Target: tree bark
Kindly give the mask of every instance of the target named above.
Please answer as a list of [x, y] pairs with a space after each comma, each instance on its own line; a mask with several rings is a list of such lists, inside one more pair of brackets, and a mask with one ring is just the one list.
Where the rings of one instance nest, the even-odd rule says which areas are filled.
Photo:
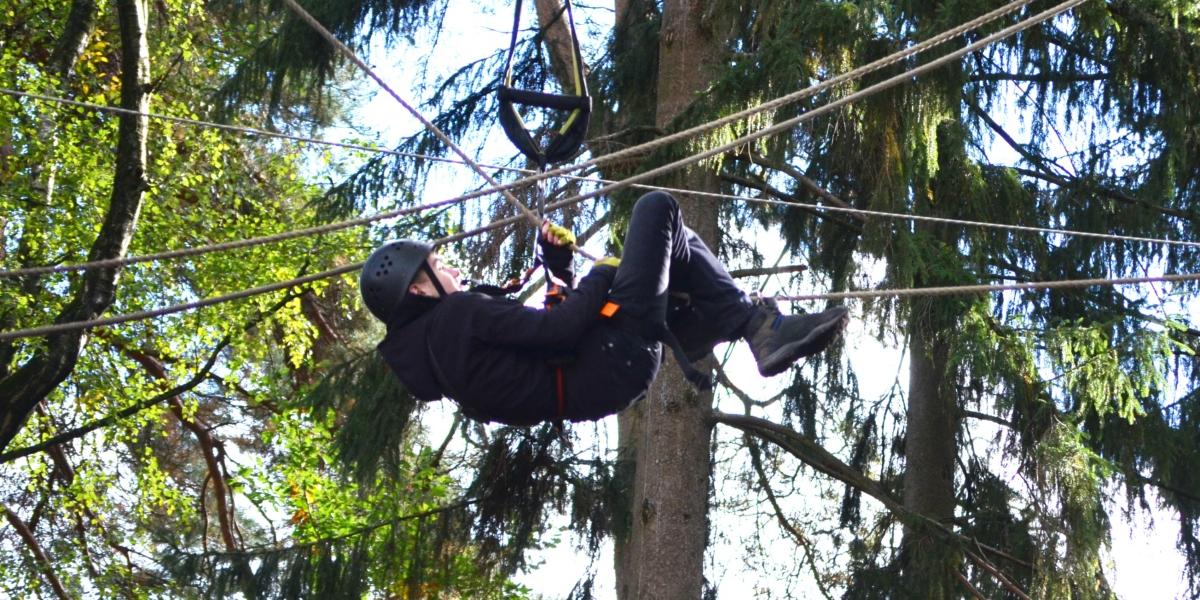
[[[645, 400], [618, 417], [621, 460], [632, 461], [633, 468], [628, 537], [616, 541], [615, 556], [618, 599], [624, 600], [701, 598], [704, 586], [703, 560], [708, 541], [708, 504], [709, 490], [712, 393], [697, 392], [684, 378], [672, 358], [667, 357]], [[710, 83], [724, 46], [703, 21], [707, 4], [696, 0], [667, 0], [663, 5], [655, 124], [667, 130]], [[718, 210], [714, 204], [685, 196], [679, 198], [686, 224], [697, 232], [714, 249], [718, 243]], [[717, 174], [699, 167], [672, 179], [699, 191], [719, 191]], [[698, 366], [712, 370], [712, 364]]]
[[94, 30], [98, 13], [98, 8], [95, 0], [74, 0], [61, 36], [58, 41], [52, 53], [49, 61], [52, 71], [64, 80], [70, 76], [76, 63], [82, 54]]
[[[109, 205], [104, 222], [88, 256], [89, 261], [124, 256], [135, 227], [146, 187], [145, 172], [147, 118], [122, 114], [119, 123], [115, 173]], [[0, 451], [7, 447], [20, 430], [35, 407], [72, 372], [86, 337], [82, 331], [48, 336], [44, 346], [17, 370], [0, 380]], [[143, 0], [117, 0], [117, 8], [122, 47], [121, 107], [141, 113], [149, 112], [149, 100], [146, 88], [149, 71], [149, 58], [146, 40], [146, 6]], [[107, 309], [114, 300], [118, 270], [109, 268], [87, 271], [77, 288], [73, 299], [60, 314], [56, 323], [93, 319]]]
[[[69, 88], [67, 81], [94, 31], [98, 10], [95, 0], [74, 0], [62, 33], [51, 52], [48, 62], [48, 71], [60, 79], [60, 87], [64, 92]], [[44, 206], [49, 206], [54, 193], [56, 174], [56, 166], [52, 160], [44, 164], [35, 165], [31, 170], [30, 181], [42, 190], [42, 201]], [[16, 341], [0, 342], [0, 380], [7, 376], [17, 349]], [[49, 147], [56, 148], [58, 131], [53, 117], [48, 113], [41, 117], [40, 132], [42, 139], [50, 140]], [[32, 235], [25, 226], [17, 244], [18, 250], [16, 254], [21, 260], [22, 266], [31, 266], [28, 238]], [[0, 140], [0, 159], [13, 152], [11, 132]], [[37, 294], [38, 278], [25, 278], [19, 286], [30, 295]], [[0, 330], [11, 328], [15, 322], [15, 314], [0, 315]], [[31, 207], [31, 214], [26, 216], [25, 223], [37, 222], [40, 214], [34, 214]], [[4, 229], [8, 217], [0, 216], [0, 230]], [[7, 246], [3, 233], [0, 233], [0, 246]], [[0, 179], [9, 174], [0, 166]], [[0, 260], [5, 258], [6, 251], [0, 247]]]
[[575, 78], [574, 56], [572, 36], [562, 0], [535, 0], [539, 29], [544, 32], [544, 42], [549, 52], [553, 72], [564, 94], [575, 94], [574, 84]]

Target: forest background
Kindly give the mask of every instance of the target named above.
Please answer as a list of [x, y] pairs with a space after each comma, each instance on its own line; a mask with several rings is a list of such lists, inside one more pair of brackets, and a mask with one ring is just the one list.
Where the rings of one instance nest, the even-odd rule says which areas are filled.
[[[597, 572], [611, 573], [618, 597], [760, 596], [931, 597], [1109, 597], [1126, 564], [1107, 561], [1111, 522], [1154, 515], [1154, 536], [1176, 538], [1185, 587], [1195, 590], [1195, 319], [1190, 284], [852, 303], [859, 324], [843, 347], [770, 385], [747, 373], [744, 355], [721, 353], [728, 379], [715, 395], [694, 394], [667, 365], [649, 400], [614, 423], [573, 427], [575, 445], [561, 445], [549, 429], [484, 428], [414, 404], [370, 351], [381, 330], [364, 317], [352, 276], [161, 319], [0, 344], [0, 439], [4, 474], [0, 580], [9, 596], [273, 596], [525, 597], [547, 592], [519, 574], [567, 521], [559, 552], [577, 542], [593, 558], [610, 543], [615, 558], [592, 563], [570, 595], [588, 598]], [[1191, 2], [1093, 2], [945, 68], [654, 183], [700, 192], [1196, 242], [1196, 8]], [[6, 96], [0, 102], [7, 128], [0, 142], [2, 268], [71, 263], [276, 233], [447, 197], [480, 180], [420, 157], [320, 148]], [[447, 149], [417, 129], [362, 127], [364, 79], [282, 7], [261, 3], [26, 2], [0, 14], [1, 87], [184, 117], [199, 117], [443, 156]], [[641, 3], [578, 7], [597, 110], [587, 149], [595, 157], [811, 85], [971, 19], [1004, 3], [968, 2]], [[747, 287], [794, 292], [1196, 272], [1196, 247], [985, 230], [683, 195], [690, 221], [736, 270], [804, 265], [807, 271], [746, 278]], [[184, 302], [352, 263], [385, 238], [447, 235], [514, 214], [498, 197], [329, 235], [124, 269], [4, 278], [0, 320], [5, 330]], [[307, 4], [319, 19], [378, 63], [417, 65], [391, 75], [458, 141], [492, 161], [525, 167], [495, 142], [494, 99], [504, 42], [459, 70], [440, 63], [466, 23], [442, 2], [382, 2]], [[796, 115], [880, 80], [878, 74], [678, 145], [594, 170], [615, 180]], [[521, 83], [539, 88], [563, 79], [561, 4], [546, 0], [529, 7], [518, 63]], [[476, 275], [498, 281], [528, 264], [532, 233], [519, 223], [452, 251]], [[560, 218], [612, 251], [635, 189], [565, 211]], [[1053, 5], [1035, 1], [983, 29], [988, 33]], [[483, 6], [482, 13], [502, 40], [510, 18], [506, 8]], [[733, 551], [758, 581], [728, 574]], [[575, 181], [548, 187], [564, 196], [595, 185]], [[902, 372], [880, 368], [878, 344]]]

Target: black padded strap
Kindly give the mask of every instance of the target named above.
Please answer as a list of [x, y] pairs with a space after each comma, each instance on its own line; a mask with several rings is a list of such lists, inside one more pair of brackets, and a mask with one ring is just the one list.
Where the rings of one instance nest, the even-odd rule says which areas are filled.
[[502, 85], [497, 91], [497, 95], [501, 102], [506, 102], [543, 108], [562, 110], [591, 110], [591, 100], [589, 96], [568, 96], [528, 90], [521, 90]]
[[[512, 87], [513, 58], [516, 47], [523, 1], [516, 0], [513, 27], [503, 81], [497, 92], [499, 103], [499, 120], [507, 136], [518, 150], [541, 168], [549, 164], [568, 161], [578, 154], [589, 126], [592, 100], [588, 94], [579, 42], [573, 19], [573, 11], [570, 0], [565, 0], [565, 9], [572, 42], [572, 57], [575, 94], [553, 94], [537, 91], [516, 89]], [[517, 109], [519, 105], [554, 110], [571, 111], [564, 124], [544, 149], [526, 127]]]

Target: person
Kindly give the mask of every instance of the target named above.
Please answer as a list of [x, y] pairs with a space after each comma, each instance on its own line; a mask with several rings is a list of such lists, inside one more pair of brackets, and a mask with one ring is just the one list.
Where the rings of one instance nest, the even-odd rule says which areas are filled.
[[[735, 283], [725, 268], [692, 230], [684, 225], [678, 202], [669, 194], [654, 191], [640, 198], [633, 209], [621, 259], [600, 259], [558, 304], [548, 309], [530, 307], [496, 294], [496, 288], [464, 289], [459, 270], [445, 262], [430, 244], [413, 240], [394, 241], [378, 248], [367, 260], [360, 277], [361, 292], [368, 309], [388, 327], [377, 349], [405, 387], [421, 401], [452, 397], [468, 418], [518, 425], [564, 420], [595, 420], [619, 412], [643, 397], [660, 366], [663, 340], [671, 346], [690, 380], [702, 386], [706, 383], [689, 363], [708, 354], [718, 342], [746, 339], [764, 377], [781, 373], [798, 359], [823, 351], [840, 333], [848, 321], [846, 308], [836, 307], [814, 314], [783, 316], [772, 303], [752, 301]], [[545, 263], [553, 275], [570, 286], [574, 279], [570, 247], [575, 239], [566, 229], [544, 222], [539, 237]]]

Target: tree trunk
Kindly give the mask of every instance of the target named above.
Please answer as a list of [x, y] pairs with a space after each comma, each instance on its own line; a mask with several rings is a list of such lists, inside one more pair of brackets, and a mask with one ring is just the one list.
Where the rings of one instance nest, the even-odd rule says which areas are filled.
[[[704, 586], [703, 559], [708, 540], [708, 504], [709, 488], [712, 393], [698, 393], [683, 376], [669, 354], [645, 400], [619, 416], [619, 442], [622, 460], [633, 464], [628, 536], [616, 541], [615, 555], [618, 598], [623, 600], [701, 598]], [[656, 126], [666, 130], [709, 84], [724, 46], [702, 22], [707, 4], [696, 0], [667, 0], [663, 5], [662, 31], [660, 36]], [[717, 206], [684, 197], [680, 199], [685, 221], [713, 248], [718, 243]], [[680, 187], [717, 192], [719, 181], [714, 174], [695, 169], [673, 179]]]
[[[147, 118], [122, 114], [119, 124], [115, 171], [109, 207], [104, 222], [88, 256], [89, 261], [124, 256], [134, 230], [146, 187], [145, 175]], [[83, 332], [77, 331], [48, 336], [45, 346], [14, 372], [0, 380], [0, 451], [6, 448], [20, 430], [35, 407], [71, 373], [86, 337]], [[149, 72], [149, 59], [146, 41], [146, 6], [143, 0], [118, 0], [117, 6], [122, 48], [122, 80], [121, 107], [143, 113], [149, 111], [149, 98], [146, 89]], [[92, 319], [107, 309], [114, 300], [118, 270], [109, 268], [88, 271], [77, 288], [73, 299], [56, 319], [58, 323]]]
[[575, 94], [574, 84], [575, 76], [573, 42], [564, 5], [561, 0], [535, 0], [539, 28], [544, 32], [544, 42], [549, 52], [553, 72], [564, 94]]
[[[906, 508], [941, 522], [947, 522], [953, 517], [955, 508], [954, 469], [957, 452], [956, 442], [957, 420], [954, 397], [945, 383], [948, 349], [945, 342], [936, 340], [938, 331], [929, 331], [931, 323], [915, 313], [910, 330], [910, 380], [905, 450], [906, 464], [903, 501]], [[946, 550], [944, 541], [934, 538], [927, 531], [909, 528], [904, 533], [904, 547], [906, 551], [905, 578], [916, 597], [935, 599], [957, 597], [953, 578], [952, 557]]]
[[[60, 79], [60, 89], [67, 95], [68, 81], [94, 30], [98, 11], [95, 0], [74, 0], [61, 35], [53, 48], [48, 63], [48, 71]], [[41, 190], [43, 206], [49, 207], [53, 200], [57, 167], [52, 159], [43, 164], [33, 165], [30, 177], [33, 187]], [[16, 255], [19, 259], [21, 266], [33, 266], [38, 263], [34, 257], [38, 255], [30, 250], [30, 239], [36, 235], [24, 226], [18, 239]], [[0, 342], [0, 381], [8, 375], [17, 351], [17, 341]], [[49, 141], [49, 148], [57, 147], [57, 126], [51, 112], [41, 116], [40, 131], [41, 138]], [[39, 278], [29, 276], [19, 283], [21, 290], [31, 296], [37, 294], [39, 289]], [[0, 314], [0, 330], [11, 329], [16, 322], [14, 313]], [[10, 131], [7, 138], [0, 139], [0, 162], [12, 151]], [[37, 222], [42, 215], [31, 207], [30, 214], [26, 216], [25, 223]], [[0, 246], [8, 246], [4, 236], [0, 232]], [[4, 228], [6, 217], [0, 216], [0, 231]], [[5, 259], [5, 250], [0, 247], [0, 260]], [[6, 177], [7, 173], [0, 169], [0, 178]]]
[[[94, 30], [98, 11], [95, 0], [74, 0], [63, 31], [50, 57], [49, 64], [51, 71], [60, 78], [60, 87], [64, 92], [68, 90], [68, 81], [76, 63], [82, 55]], [[51, 205], [56, 185], [57, 168], [55, 162], [51, 161], [45, 167], [45, 174], [39, 173], [34, 176], [34, 181], [44, 181], [43, 200], [45, 205]], [[49, 139], [51, 148], [57, 147], [57, 131], [52, 117], [47, 116], [42, 119], [42, 134], [45, 139]]]
[[[909, 350], [910, 362], [903, 498], [904, 508], [946, 524], [953, 518], [956, 505], [954, 477], [957, 455], [958, 412], [952, 377], [948, 370], [950, 351], [948, 341], [955, 319], [947, 315], [946, 299], [922, 299], [913, 302], [909, 328]], [[914, 598], [942, 599], [959, 597], [961, 591], [955, 577], [960, 557], [944, 542], [922, 529], [906, 528], [904, 534], [904, 587], [913, 593]], [[919, 281], [918, 286], [943, 284], [944, 282]]]

